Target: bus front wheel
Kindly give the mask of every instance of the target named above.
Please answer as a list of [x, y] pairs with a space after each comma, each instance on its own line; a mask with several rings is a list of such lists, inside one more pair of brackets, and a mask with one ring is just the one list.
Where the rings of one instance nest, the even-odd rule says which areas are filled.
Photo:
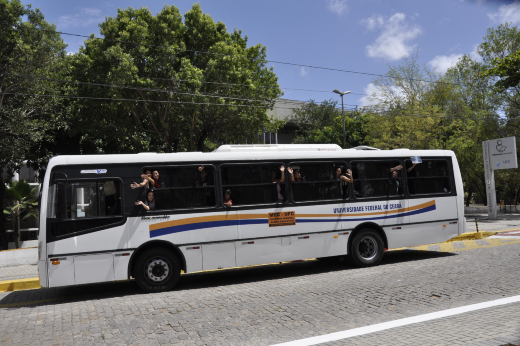
[[349, 257], [353, 263], [360, 267], [367, 267], [377, 265], [382, 259], [384, 252], [384, 243], [379, 233], [371, 229], [364, 229], [355, 234], [350, 246]]
[[176, 256], [170, 251], [164, 248], [154, 248], [148, 250], [141, 254], [137, 260], [135, 270], [135, 278], [136, 282], [141, 289], [149, 293], [169, 291], [173, 288], [180, 278], [180, 265]]

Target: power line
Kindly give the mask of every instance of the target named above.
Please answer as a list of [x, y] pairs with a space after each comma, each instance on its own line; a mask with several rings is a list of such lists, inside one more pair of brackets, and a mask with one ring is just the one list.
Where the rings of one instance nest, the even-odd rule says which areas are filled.
[[[67, 83], [84, 85], [88, 85], [113, 88], [135, 90], [158, 92], [172, 94], [193, 96], [200, 97], [207, 97], [220, 98], [253, 102], [268, 102], [264, 99], [252, 99], [240, 97], [234, 97], [216, 94], [200, 94], [176, 91], [163, 89], [147, 88], [127, 86], [116, 85], [112, 84], [107, 84], [87, 82], [73, 81], [58, 79], [41, 77], [21, 75], [8, 73], [3, 74], [28, 79], [36, 79], [48, 81], [53, 81], [61, 83]], [[309, 103], [305, 101], [284, 99], [283, 98], [284, 102], [303, 103]], [[357, 105], [344, 104], [347, 106], [355, 106]]]
[[[221, 106], [238, 107], [264, 108], [266, 108], [266, 106], [253, 105], [229, 104], [210, 103], [204, 102], [197, 102], [175, 101], [152, 100], [134, 99], [123, 99], [94, 97], [84, 96], [58, 95], [34, 94], [18, 93], [14, 93], [10, 92], [8, 93], [0, 93], [0, 95], [16, 95], [21, 96], [44, 97], [53, 97], [62, 98], [81, 99], [96, 100], [113, 101], [120, 101], [139, 102], [162, 103], [178, 104], [201, 105]], [[298, 108], [292, 108], [274, 107], [272, 108], [287, 109], [300, 109]]]
[[[169, 81], [192, 82], [207, 84], [227, 85], [232, 86], [240, 86], [260, 88], [271, 89], [278, 88], [275, 86], [269, 86], [257, 85], [234, 83], [217, 82], [205, 81], [197, 81], [184, 79], [172, 78], [149, 77], [147, 76], [135, 76], [140, 79], [162, 80]], [[305, 91], [312, 92], [329, 93], [334, 94], [334, 91], [320, 90], [304, 89], [298, 88], [278, 87], [283, 90], [288, 90]], [[103, 73], [93, 73], [73, 72], [73, 74], [102, 76], [106, 76], [109, 74]], [[366, 94], [350, 93], [350, 95], [367, 96]], [[111, 74], [114, 76], [123, 76], [116, 74]], [[8, 74], [7, 72], [3, 74]]]
[[[265, 108], [266, 107], [255, 105], [246, 105], [226, 104], [222, 104], [199, 102], [171, 101], [150, 100], [134, 99], [119, 99], [107, 98], [91, 97], [81, 96], [59, 95], [30, 94], [21, 93], [0, 93], [0, 95], [36, 96], [37, 97], [51, 97], [64, 98], [83, 99], [112, 101], [123, 101], [140, 102], [163, 103], [198, 105], [226, 106], [235, 107]], [[481, 118], [457, 116], [438, 116], [425, 114], [401, 113], [393, 114], [389, 112], [364, 112], [375, 114], [389, 116], [403, 116], [426, 117], [434, 118], [453, 119], [476, 120], [484, 121], [495, 120], [491, 118]], [[301, 108], [281, 107], [274, 107], [272, 108], [285, 109], [299, 109]]]
[[19, 77], [27, 79], [37, 79], [49, 81], [53, 81], [63, 83], [67, 83], [85, 85], [89, 85], [122, 89], [136, 90], [158, 92], [172, 94], [184, 95], [204, 97], [209, 97], [230, 99], [247, 101], [260, 102], [266, 102], [266, 100], [252, 99], [233, 97], [215, 94], [201, 94], [182, 92], [170, 90], [150, 88], [133, 87], [129, 86], [124, 86], [109, 84], [96, 83], [75, 81], [71, 81], [58, 79], [39, 77], [21, 75], [5, 73], [3, 74], [8, 75]]
[[[23, 27], [23, 29], [32, 29], [44, 31], [49, 31], [57, 33], [61, 35], [66, 35], [86, 38], [91, 39], [96, 39], [127, 44], [131, 44], [151, 47], [171, 49], [183, 52], [187, 52], [201, 54], [214, 55], [226, 57], [233, 57], [254, 60], [258, 59], [250, 57], [229, 54], [213, 53], [215, 52], [192, 50], [179, 48], [175, 47], [141, 43], [130, 41], [125, 41], [100, 37], [93, 37], [84, 35], [69, 33], [47, 29], [37, 28], [29, 28]], [[373, 76], [380, 77], [413, 81], [417, 81], [431, 83], [460, 85], [459, 83], [425, 80], [421, 79], [397, 77], [388, 75], [356, 71], [309, 65], [294, 63], [272, 60], [264, 60], [268, 63], [272, 63], [317, 69], [348, 73]]]

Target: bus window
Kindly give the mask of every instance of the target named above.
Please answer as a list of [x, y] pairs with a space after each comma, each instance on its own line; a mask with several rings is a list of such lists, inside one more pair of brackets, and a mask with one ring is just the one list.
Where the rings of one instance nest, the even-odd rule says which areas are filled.
[[348, 166], [343, 162], [320, 162], [318, 163], [291, 163], [290, 166], [294, 173], [296, 169], [301, 179], [294, 179], [294, 183], [291, 184], [292, 192], [294, 201], [298, 202], [324, 200], [348, 199], [348, 183], [336, 177], [336, 171], [341, 169], [340, 175], [346, 175]]
[[[421, 163], [416, 165], [411, 171], [407, 173], [408, 190], [411, 195], [422, 194], [430, 194], [451, 193], [450, 178], [447, 160], [433, 160], [425, 159]], [[411, 160], [405, 160], [405, 166], [407, 169], [413, 166]]]
[[149, 167], [152, 172], [157, 171], [160, 177], [160, 188], [153, 188], [156, 202], [156, 210], [163, 209], [185, 209], [203, 207], [211, 207], [215, 206], [214, 166], [209, 165], [191, 165], [187, 166], [181, 166], [161, 168], [162, 167]]
[[398, 196], [403, 195], [403, 171], [400, 160], [389, 160], [387, 161], [362, 161], [352, 162], [352, 170], [354, 181], [354, 193], [357, 198]]
[[49, 201], [52, 201], [52, 208], [49, 209], [50, 213], [48, 214], [50, 218], [65, 219], [71, 219], [92, 218], [115, 215], [120, 217], [121, 213], [120, 182], [116, 181], [82, 181], [80, 182], [60, 183], [55, 184], [49, 191]]
[[49, 229], [51, 237], [57, 237], [68, 236], [75, 233], [99, 229], [103, 227], [120, 223], [123, 219], [122, 212], [122, 202], [120, 194], [120, 181], [112, 180], [107, 181], [99, 180], [85, 181], [83, 180], [74, 182], [69, 180], [69, 183], [59, 182], [49, 187], [49, 204], [48, 209]]
[[285, 182], [287, 178], [287, 173], [283, 164], [246, 164], [244, 165], [227, 165], [221, 168], [221, 175], [223, 192], [228, 189], [232, 192], [231, 198], [233, 202], [233, 206], [241, 205], [267, 204], [284, 202], [287, 198], [285, 187]]

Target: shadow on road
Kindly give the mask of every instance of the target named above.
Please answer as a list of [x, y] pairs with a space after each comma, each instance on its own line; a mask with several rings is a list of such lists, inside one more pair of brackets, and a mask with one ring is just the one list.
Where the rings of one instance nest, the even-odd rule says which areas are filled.
[[[262, 281], [273, 280], [332, 272], [364, 270], [356, 267], [347, 260], [342, 259], [336, 262], [327, 262], [316, 260], [288, 263], [263, 265], [259, 266], [228, 269], [215, 271], [191, 273], [182, 275], [180, 281], [173, 291], [181, 291], [214, 287], [218, 287]], [[53, 305], [62, 303], [121, 297], [135, 297], [146, 294], [137, 287], [133, 280], [126, 281], [81, 285], [46, 289], [19, 291], [1, 294], [0, 308], [6, 308], [13, 309], [21, 307], [29, 307]], [[457, 254], [430, 251], [401, 250], [386, 252], [380, 266], [439, 258], [457, 256]]]

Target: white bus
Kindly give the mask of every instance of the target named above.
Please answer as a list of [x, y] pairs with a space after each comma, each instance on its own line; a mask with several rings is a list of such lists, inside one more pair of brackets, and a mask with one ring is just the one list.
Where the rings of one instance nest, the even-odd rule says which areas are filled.
[[[144, 291], [151, 292], [171, 290], [178, 281], [181, 273], [314, 258], [333, 259], [346, 255], [358, 266], [371, 266], [379, 263], [387, 249], [443, 242], [464, 232], [463, 186], [457, 159], [451, 150], [362, 150], [369, 147], [343, 150], [337, 145], [225, 145], [210, 153], [193, 152], [187, 153], [58, 156], [51, 159], [42, 185], [39, 245], [39, 275], [42, 288], [129, 279], [133, 278]], [[339, 176], [351, 174], [353, 182], [335, 179]], [[153, 183], [140, 177], [149, 171], [153, 176]], [[421, 157], [423, 162], [414, 166], [410, 157]], [[227, 189], [232, 206], [223, 194]], [[133, 188], [135, 183], [148, 186]]]

